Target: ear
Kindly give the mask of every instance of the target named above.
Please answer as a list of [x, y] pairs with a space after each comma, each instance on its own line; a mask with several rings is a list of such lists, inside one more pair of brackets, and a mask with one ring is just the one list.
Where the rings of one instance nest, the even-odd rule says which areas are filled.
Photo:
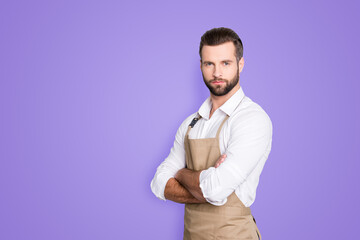
[[242, 72], [242, 70], [244, 66], [244, 58], [242, 57], [239, 62], [238, 65], [239, 63], [238, 68], [239, 66], [239, 72]]
[[202, 60], [200, 58], [200, 71], [202, 67]]

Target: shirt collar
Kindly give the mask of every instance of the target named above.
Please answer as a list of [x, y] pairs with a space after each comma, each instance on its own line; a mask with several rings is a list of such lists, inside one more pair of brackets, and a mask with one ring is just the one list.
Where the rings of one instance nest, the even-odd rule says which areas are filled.
[[[237, 90], [234, 95], [229, 98], [223, 105], [218, 108], [230, 117], [231, 115], [242, 100], [243, 99], [245, 95], [242, 89], [242, 87], [239, 87], [241, 88]], [[199, 109], [198, 113], [202, 118], [209, 119], [209, 115], [212, 107], [212, 104], [210, 96], [203, 102], [203, 103]]]

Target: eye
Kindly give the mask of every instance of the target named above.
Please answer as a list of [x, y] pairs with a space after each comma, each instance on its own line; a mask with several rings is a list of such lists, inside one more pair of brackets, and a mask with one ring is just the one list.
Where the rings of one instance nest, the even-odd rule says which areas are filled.
[[225, 67], [226, 66], [229, 65], [229, 62], [224, 62]]
[[205, 66], [209, 66], [213, 64], [212, 63], [206, 62], [205, 61]]

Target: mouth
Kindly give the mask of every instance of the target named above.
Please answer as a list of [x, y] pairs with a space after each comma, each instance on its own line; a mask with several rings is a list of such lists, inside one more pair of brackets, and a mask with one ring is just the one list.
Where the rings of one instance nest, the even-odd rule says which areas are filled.
[[224, 83], [224, 81], [213, 81], [210, 83], [216, 84], [214, 85], [219, 85]]

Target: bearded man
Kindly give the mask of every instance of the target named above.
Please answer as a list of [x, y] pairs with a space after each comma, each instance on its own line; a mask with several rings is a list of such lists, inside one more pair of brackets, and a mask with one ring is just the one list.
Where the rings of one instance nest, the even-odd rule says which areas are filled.
[[231, 239], [261, 239], [261, 234], [250, 209], [255, 200], [256, 192], [260, 176], [271, 149], [272, 137], [272, 123], [268, 115], [260, 106], [245, 95], [239, 81], [240, 73], [244, 68], [243, 47], [241, 39], [234, 31], [228, 28], [215, 28], [206, 32], [201, 38], [199, 50], [200, 58], [200, 67], [205, 85], [209, 88], [210, 95], [203, 103], [197, 112], [192, 114], [185, 119], [178, 129], [173, 146], [168, 156], [159, 166], [151, 183], [151, 189], [158, 198], [185, 204], [184, 223], [184, 239], [188, 240]]

